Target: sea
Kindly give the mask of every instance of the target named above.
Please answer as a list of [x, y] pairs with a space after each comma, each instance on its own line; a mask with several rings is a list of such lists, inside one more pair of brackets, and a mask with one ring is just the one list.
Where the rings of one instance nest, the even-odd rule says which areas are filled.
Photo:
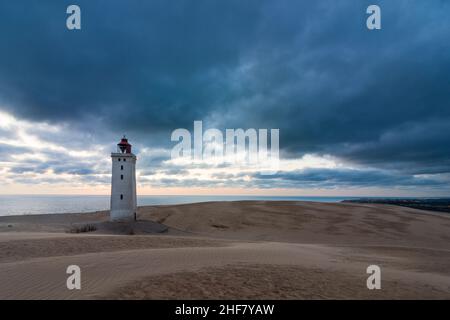
[[[110, 205], [110, 196], [64, 195], [0, 195], [0, 216], [17, 215], [43, 214], [60, 213], [79, 213], [106, 210], [108, 210]], [[357, 199], [360, 197], [324, 197], [286, 196], [189, 196], [185, 195], [161, 196], [146, 195], [137, 197], [138, 206], [155, 205], [166, 205], [218, 201], [258, 200], [279, 200], [302, 201], [327, 202], [338, 202], [345, 200]]]

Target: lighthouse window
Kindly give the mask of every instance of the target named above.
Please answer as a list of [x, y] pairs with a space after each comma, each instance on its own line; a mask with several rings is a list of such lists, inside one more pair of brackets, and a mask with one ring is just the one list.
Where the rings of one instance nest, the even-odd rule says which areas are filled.
[[121, 200], [123, 200], [123, 194], [121, 194], [120, 197]]
[[124, 159], [123, 159], [125, 163], [126, 161], [125, 157]]
[[118, 161], [121, 161], [120, 157], [119, 159], [118, 157]]
[[121, 165], [121, 170], [123, 170], [123, 165]]
[[121, 175], [121, 180], [123, 180], [123, 175]]

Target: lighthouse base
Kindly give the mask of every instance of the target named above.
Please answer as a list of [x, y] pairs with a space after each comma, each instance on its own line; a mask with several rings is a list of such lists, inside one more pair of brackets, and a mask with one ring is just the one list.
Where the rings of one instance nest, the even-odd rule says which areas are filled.
[[110, 213], [110, 221], [122, 221], [120, 222], [127, 221], [136, 221], [136, 212], [128, 210], [111, 210]]

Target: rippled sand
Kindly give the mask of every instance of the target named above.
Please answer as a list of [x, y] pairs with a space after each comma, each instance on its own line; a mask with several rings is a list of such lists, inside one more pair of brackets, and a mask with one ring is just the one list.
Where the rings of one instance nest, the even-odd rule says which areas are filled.
[[[396, 206], [278, 201], [239, 201], [235, 202], [216, 202], [169, 206], [153, 206], [139, 208], [137, 224], [109, 224], [107, 212], [84, 214], [41, 215], [8, 217], [0, 217], [0, 299], [204, 299], [224, 298], [279, 299], [450, 299], [450, 215], [434, 213]], [[382, 290], [368, 290], [366, 286], [366, 267], [372, 264], [380, 265], [382, 272]], [[73, 264], [81, 267], [82, 290], [70, 290], [66, 289], [66, 267]], [[96, 225], [96, 231], [76, 234], [67, 232], [85, 224]]]

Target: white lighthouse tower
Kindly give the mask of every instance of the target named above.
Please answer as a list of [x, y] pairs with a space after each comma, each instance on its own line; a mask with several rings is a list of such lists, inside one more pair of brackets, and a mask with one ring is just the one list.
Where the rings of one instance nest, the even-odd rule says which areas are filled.
[[110, 220], [113, 221], [125, 221], [136, 220], [137, 203], [136, 196], [136, 179], [135, 174], [136, 156], [131, 151], [131, 146], [125, 136], [124, 136], [118, 144], [117, 147], [117, 152], [111, 153], [112, 163], [112, 174], [111, 197]]

